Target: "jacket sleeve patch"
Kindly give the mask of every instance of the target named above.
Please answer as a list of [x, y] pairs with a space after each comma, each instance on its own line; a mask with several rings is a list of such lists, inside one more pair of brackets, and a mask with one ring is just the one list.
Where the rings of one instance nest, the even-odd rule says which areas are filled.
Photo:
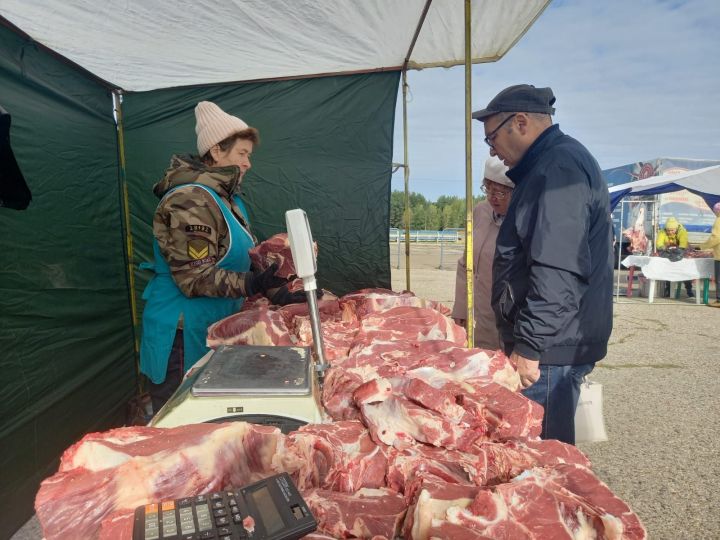
[[201, 266], [208, 264], [213, 264], [217, 261], [216, 257], [212, 256], [211, 257], [207, 257], [202, 259], [190, 261], [189, 265], [192, 269], [193, 268]]
[[192, 239], [188, 240], [187, 247], [187, 253], [190, 259], [197, 261], [207, 258], [209, 254], [209, 241], [205, 239]]
[[205, 225], [195, 224], [190, 224], [185, 226], [185, 231], [189, 233], [198, 233], [211, 234], [212, 230], [209, 226]]

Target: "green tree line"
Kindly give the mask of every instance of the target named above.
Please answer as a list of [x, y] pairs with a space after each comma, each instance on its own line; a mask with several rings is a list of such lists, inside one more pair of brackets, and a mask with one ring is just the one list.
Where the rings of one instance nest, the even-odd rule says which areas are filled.
[[[410, 228], [414, 230], [442, 230], [452, 228], [464, 228], [466, 215], [465, 198], [454, 196], [441, 196], [434, 202], [427, 200], [422, 194], [411, 192], [409, 196], [410, 202]], [[391, 193], [390, 206], [390, 227], [404, 229], [404, 219], [405, 201], [404, 192], [396, 190]], [[483, 200], [485, 196], [475, 196], [474, 205]]]

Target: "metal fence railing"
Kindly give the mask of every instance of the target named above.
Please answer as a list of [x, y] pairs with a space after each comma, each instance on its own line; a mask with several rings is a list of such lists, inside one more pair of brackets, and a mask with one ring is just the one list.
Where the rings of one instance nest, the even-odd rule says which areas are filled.
[[[410, 242], [425, 243], [453, 243], [458, 242], [462, 239], [457, 229], [450, 229], [446, 230], [410, 230]], [[405, 229], [390, 228], [389, 233], [389, 238], [390, 242], [405, 242]]]
[[[436, 263], [432, 261], [432, 268], [443, 269], [452, 269], [456, 268], [458, 257], [464, 252], [464, 236], [460, 235], [463, 231], [453, 229], [442, 231], [410, 230], [410, 244], [414, 243], [425, 248], [420, 250], [421, 255], [425, 261], [420, 263], [420, 267], [428, 268], [427, 263], [437, 255]], [[395, 255], [394, 267], [397, 269], [401, 268], [401, 261], [405, 243], [405, 230], [392, 228], [389, 235], [390, 245], [395, 245]]]

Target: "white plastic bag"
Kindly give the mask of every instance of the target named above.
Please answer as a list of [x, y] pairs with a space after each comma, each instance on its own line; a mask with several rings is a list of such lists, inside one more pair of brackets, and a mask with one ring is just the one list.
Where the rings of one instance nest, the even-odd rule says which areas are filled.
[[605, 428], [603, 412], [602, 384], [584, 378], [580, 387], [580, 394], [574, 420], [575, 426], [575, 437], [576, 443], [595, 442], [602, 442], [608, 440]]

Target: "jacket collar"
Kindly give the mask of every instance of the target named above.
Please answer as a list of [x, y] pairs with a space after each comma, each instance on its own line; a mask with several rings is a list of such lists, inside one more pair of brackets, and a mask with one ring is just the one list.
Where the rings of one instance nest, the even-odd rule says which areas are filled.
[[563, 136], [558, 124], [554, 124], [541, 133], [528, 149], [517, 165], [505, 173], [516, 185], [521, 182], [537, 162], [544, 151], [555, 141]]
[[153, 190], [157, 197], [161, 198], [172, 188], [191, 183], [198, 183], [210, 188], [222, 197], [229, 199], [236, 189], [240, 180], [240, 168], [235, 166], [223, 167], [208, 167], [198, 157], [189, 155], [173, 155], [170, 166], [165, 172], [164, 178], [154, 186]]

